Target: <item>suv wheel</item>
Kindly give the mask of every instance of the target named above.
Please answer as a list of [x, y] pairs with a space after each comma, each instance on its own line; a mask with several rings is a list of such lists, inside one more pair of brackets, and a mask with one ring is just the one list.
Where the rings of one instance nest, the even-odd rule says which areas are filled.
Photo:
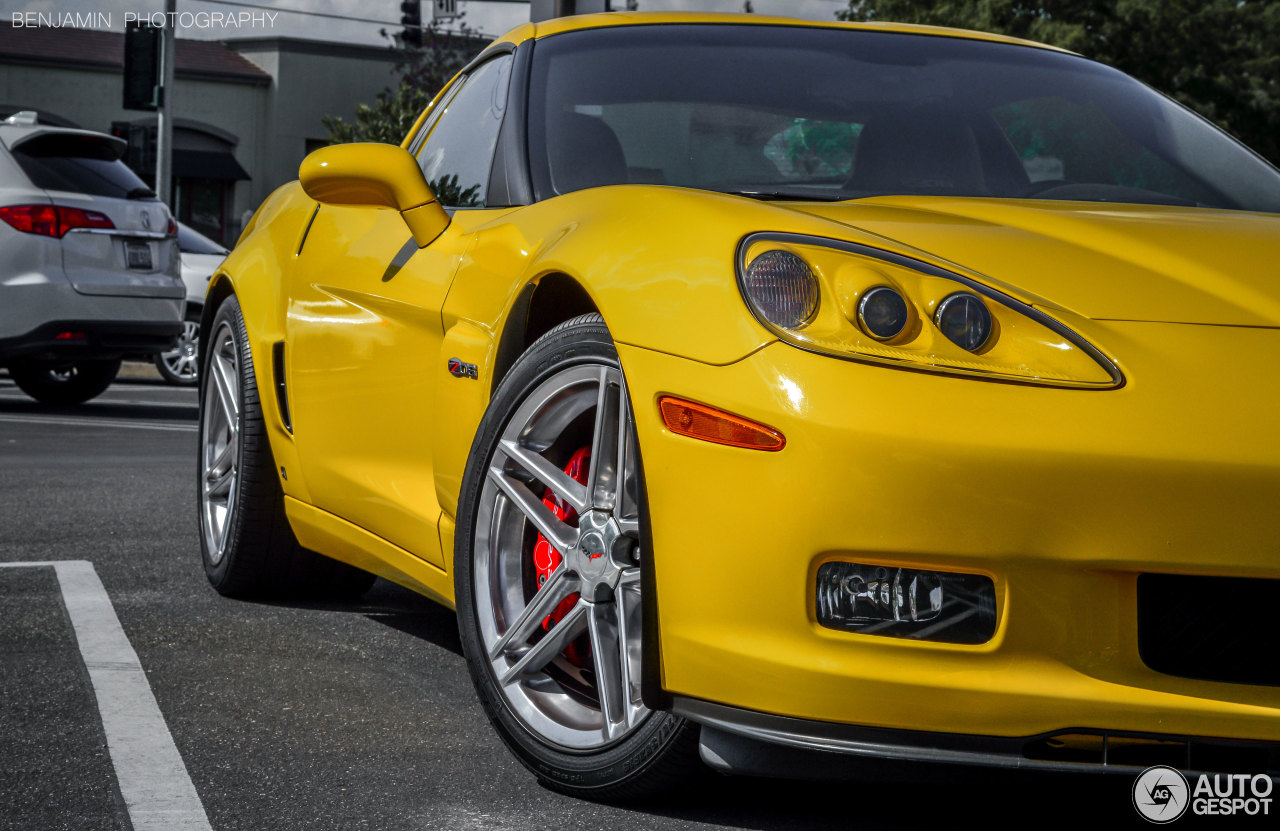
[[9, 365], [9, 372], [16, 385], [33, 398], [45, 404], [70, 405], [82, 403], [95, 397], [105, 391], [115, 378], [121, 365], [121, 359], [102, 360], [56, 361], [42, 360], [15, 361]]
[[155, 355], [154, 362], [157, 369], [167, 383], [182, 386], [194, 386], [198, 381], [198, 367], [200, 310], [189, 311], [184, 321], [182, 334], [172, 349]]

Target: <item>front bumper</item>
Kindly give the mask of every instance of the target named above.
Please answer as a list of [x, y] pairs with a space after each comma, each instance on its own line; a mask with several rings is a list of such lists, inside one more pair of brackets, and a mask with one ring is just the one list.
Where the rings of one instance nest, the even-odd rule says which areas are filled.
[[[1280, 354], [1280, 331], [1143, 323], [1105, 323], [1089, 335], [1113, 348], [1128, 383], [1113, 391], [1066, 390], [996, 383], [865, 365], [807, 353], [775, 342], [733, 365], [715, 367], [624, 345], [618, 347], [634, 399], [651, 515], [663, 689], [668, 693], [767, 714], [838, 724], [992, 737], [1035, 737], [1071, 729], [1280, 742], [1280, 688], [1178, 678], [1148, 669], [1138, 652], [1137, 576], [1149, 572], [1280, 579], [1280, 444], [1274, 429], [1280, 394], [1267, 380]], [[817, 625], [813, 590], [818, 565], [835, 560], [986, 574], [997, 584], [998, 631], [990, 642], [972, 647], [836, 632]], [[709, 403], [782, 430], [789, 444], [779, 454], [737, 450], [677, 436], [663, 429], [653, 400], [666, 393]]]
[[917, 774], [916, 765], [970, 766], [1002, 770], [1104, 773], [1134, 775], [1151, 766], [1166, 765], [1190, 773], [1262, 773], [1280, 782], [1280, 744], [1218, 740], [1195, 737], [1108, 731], [1067, 730], [1035, 736], [1002, 737], [890, 729], [816, 722], [747, 711], [692, 699], [676, 698], [672, 711], [701, 725], [700, 754], [705, 763], [723, 773], [815, 779], [844, 779], [898, 773]]

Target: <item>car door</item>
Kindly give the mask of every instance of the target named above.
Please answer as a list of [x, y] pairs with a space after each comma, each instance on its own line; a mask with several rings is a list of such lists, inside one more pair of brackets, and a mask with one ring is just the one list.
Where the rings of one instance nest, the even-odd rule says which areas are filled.
[[398, 211], [372, 208], [319, 206], [300, 250], [288, 308], [286, 357], [292, 426], [311, 502], [437, 565], [443, 563], [437, 529], [440, 509], [433, 478], [430, 436], [441, 415], [434, 406], [436, 381], [447, 376], [441, 360], [442, 308], [452, 280], [473, 237], [467, 231], [484, 221], [487, 185], [506, 102], [512, 58], [509, 53], [480, 64], [466, 76], [430, 129], [418, 159], [442, 204], [451, 210], [454, 220], [437, 240], [419, 250]]

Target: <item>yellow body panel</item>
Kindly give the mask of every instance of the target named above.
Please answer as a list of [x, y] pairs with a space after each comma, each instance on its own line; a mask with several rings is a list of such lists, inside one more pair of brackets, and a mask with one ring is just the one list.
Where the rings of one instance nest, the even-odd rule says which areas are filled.
[[302, 545], [411, 588], [449, 607], [454, 608], [452, 577], [441, 568], [425, 562], [419, 557], [337, 516], [286, 496], [285, 502], [286, 514], [294, 531]]
[[[1132, 624], [1136, 574], [1148, 570], [1279, 578], [1280, 443], [1273, 432], [1280, 390], [1265, 383], [1280, 352], [1280, 332], [1273, 328], [1091, 320], [1053, 306], [1048, 308], [1116, 361], [1127, 383], [1113, 391], [1048, 389], [903, 371], [811, 354], [775, 341], [747, 313], [728, 274], [742, 231], [761, 227], [849, 239], [943, 263], [948, 261], [847, 225], [874, 227], [887, 209], [875, 204], [846, 207], [839, 223], [788, 208], [668, 188], [618, 187], [578, 193], [522, 209], [459, 211], [446, 234], [383, 284], [380, 272], [410, 236], [392, 211], [322, 207], [292, 276], [290, 359], [301, 472], [284, 483], [290, 494], [309, 493], [327, 525], [290, 503], [290, 517], [311, 545], [450, 602], [453, 517], [467, 453], [490, 394], [492, 365], [507, 313], [523, 286], [550, 273], [568, 273], [587, 288], [616, 337], [636, 410], [654, 527], [665, 687], [673, 692], [784, 715], [917, 729], [1017, 736], [1074, 726], [1280, 739], [1280, 703], [1274, 690], [1162, 677], [1141, 665]], [[982, 647], [927, 644], [834, 632], [815, 625], [811, 587], [817, 566], [830, 557], [972, 571], [992, 575], [1001, 598], [999, 634]], [[661, 428], [655, 402], [661, 392], [704, 401], [780, 429], [787, 449], [771, 455], [725, 448], [676, 436]], [[479, 382], [452, 378], [444, 368], [449, 356], [479, 365]], [[613, 248], [622, 214], [640, 247]], [[280, 430], [272, 435], [276, 458], [288, 458], [293, 440]], [[1040, 295], [987, 277], [988, 283], [1034, 303]], [[988, 249], [994, 227], [955, 258]], [[919, 239], [938, 223], [920, 219], [912, 234]], [[346, 271], [324, 270], [346, 249]]]
[[[1280, 402], [1280, 284], [1271, 276], [1280, 250], [1280, 217], [1227, 211], [1014, 200], [895, 197], [826, 205], [773, 203], [669, 187], [630, 185], [582, 190], [522, 208], [457, 210], [442, 236], [421, 250], [394, 209], [318, 206], [294, 183], [270, 197], [210, 290], [234, 289], [245, 312], [260, 389], [271, 389], [271, 347], [284, 339], [294, 431], [286, 430], [272, 395], [261, 396], [290, 519], [302, 543], [451, 604], [455, 517], [464, 466], [493, 389], [498, 350], [521, 292], [554, 274], [576, 281], [601, 313], [618, 347], [636, 416], [652, 523], [664, 688], [674, 693], [768, 713], [865, 725], [1010, 736], [1080, 727], [1280, 741], [1280, 693], [1274, 688], [1195, 681], [1154, 673], [1137, 656], [1135, 580], [1142, 571], [1280, 578], [1280, 443], [1275, 428]], [[732, 270], [740, 242], [760, 231], [851, 242], [946, 269], [1038, 308], [1100, 350], [1124, 375], [1118, 390], [1069, 389], [986, 381], [818, 355], [779, 341], [749, 314]], [[993, 577], [999, 598], [997, 635], [982, 646], [945, 645], [839, 632], [817, 626], [812, 588], [817, 567], [831, 558], [980, 573]], [[661, 393], [705, 402], [780, 430], [788, 442], [778, 454], [733, 449], [674, 435], [662, 426], [655, 403]], [[601, 22], [587, 17], [521, 27], [504, 39], [511, 43]], [[616, 15], [609, 22], [723, 22], [719, 15]], [[451, 357], [478, 366], [478, 379], [453, 377], [445, 367]]]
[[[666, 689], [770, 713], [892, 727], [997, 735], [1026, 735], [1073, 726], [1280, 739], [1280, 698], [1274, 689], [1199, 682], [1159, 675], [1143, 666], [1137, 655], [1134, 588], [1139, 571], [1280, 577], [1280, 520], [1272, 507], [1280, 500], [1280, 447], [1273, 430], [1280, 397], [1273, 388], [1244, 400], [1220, 395], [1266, 373], [1280, 346], [1280, 331], [1127, 323], [1105, 327], [1124, 350], [1129, 386], [1113, 392], [1057, 390], [899, 372], [817, 356], [776, 343], [729, 367], [712, 367], [646, 350], [620, 348], [631, 388], [697, 398], [775, 427], [788, 438], [785, 450], [771, 454], [740, 451], [682, 438], [662, 428], [652, 400], [635, 399], [651, 508], [654, 530]], [[954, 646], [836, 632], [815, 624], [812, 587], [818, 564], [833, 559], [989, 574], [1000, 599], [998, 635], [986, 646]], [[1225, 350], [1249, 357], [1215, 375], [1196, 366]], [[1187, 368], [1184, 377], [1161, 370], [1170, 364]]]

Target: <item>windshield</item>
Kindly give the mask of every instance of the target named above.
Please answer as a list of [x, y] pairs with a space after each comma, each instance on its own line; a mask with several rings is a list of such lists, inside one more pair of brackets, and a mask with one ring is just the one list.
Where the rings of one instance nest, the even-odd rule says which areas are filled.
[[938, 36], [802, 27], [688, 24], [621, 27], [563, 33], [539, 41], [534, 53], [529, 106], [529, 145], [533, 179], [539, 198], [604, 184], [663, 184], [781, 199], [839, 200], [893, 194], [1059, 199], [1179, 205], [1280, 212], [1280, 172], [1207, 121], [1116, 70], [1076, 56], [1038, 48]]

